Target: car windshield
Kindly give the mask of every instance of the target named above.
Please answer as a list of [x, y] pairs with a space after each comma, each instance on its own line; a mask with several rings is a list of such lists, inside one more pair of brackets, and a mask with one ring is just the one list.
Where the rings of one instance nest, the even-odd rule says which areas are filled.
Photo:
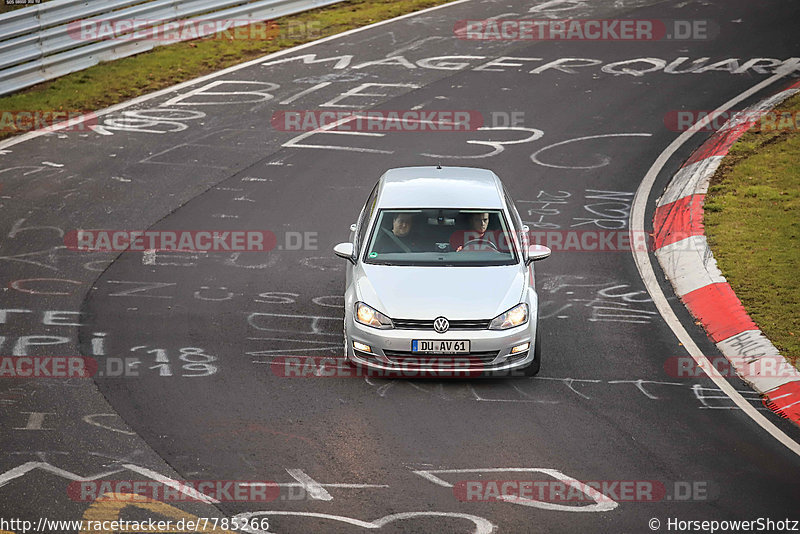
[[431, 266], [464, 266], [509, 265], [517, 263], [516, 247], [502, 210], [460, 209], [434, 209], [384, 209], [379, 211], [363, 260], [369, 264]]

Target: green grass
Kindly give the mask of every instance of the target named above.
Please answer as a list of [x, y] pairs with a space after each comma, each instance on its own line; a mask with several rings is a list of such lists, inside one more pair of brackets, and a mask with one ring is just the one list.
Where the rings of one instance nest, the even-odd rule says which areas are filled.
[[[351, 0], [330, 6], [276, 19], [278, 28], [313, 28], [310, 34], [297, 39], [297, 32], [291, 33], [288, 38], [277, 35], [269, 40], [208, 39], [180, 43], [159, 47], [151, 51], [119, 60], [98, 65], [27, 89], [17, 93], [0, 98], [0, 110], [95, 111], [111, 105], [286, 48], [369, 24], [451, 1], [446, 0]], [[1, 139], [24, 132], [0, 132]]]
[[[712, 180], [706, 200], [704, 220], [709, 241], [720, 268], [752, 318], [784, 356], [796, 366], [800, 363], [800, 130], [796, 128], [768, 131], [751, 130], [735, 143]], [[800, 95], [796, 95], [776, 110], [800, 113]]]

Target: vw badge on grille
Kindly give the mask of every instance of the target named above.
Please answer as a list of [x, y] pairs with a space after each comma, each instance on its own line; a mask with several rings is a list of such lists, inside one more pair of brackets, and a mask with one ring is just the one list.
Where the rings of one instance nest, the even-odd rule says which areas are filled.
[[435, 331], [438, 333], [445, 333], [449, 328], [449, 324], [448, 320], [444, 317], [440, 316], [434, 320], [433, 326]]

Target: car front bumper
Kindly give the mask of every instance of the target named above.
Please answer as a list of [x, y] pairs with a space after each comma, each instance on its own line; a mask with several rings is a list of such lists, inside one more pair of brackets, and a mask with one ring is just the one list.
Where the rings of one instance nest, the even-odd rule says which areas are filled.
[[[501, 331], [484, 329], [480, 330], [450, 330], [442, 335], [432, 330], [408, 329], [377, 329], [357, 323], [352, 316], [348, 314], [345, 327], [346, 358], [353, 364], [391, 376], [402, 377], [468, 377], [484, 375], [506, 376], [515, 371], [520, 371], [533, 362], [536, 325], [535, 320], [521, 326]], [[412, 352], [412, 340], [431, 340], [448, 341], [469, 340], [471, 352], [462, 354], [429, 354]], [[512, 348], [526, 343], [530, 344], [526, 350], [512, 354]], [[369, 346], [369, 351], [354, 349], [354, 342]]]

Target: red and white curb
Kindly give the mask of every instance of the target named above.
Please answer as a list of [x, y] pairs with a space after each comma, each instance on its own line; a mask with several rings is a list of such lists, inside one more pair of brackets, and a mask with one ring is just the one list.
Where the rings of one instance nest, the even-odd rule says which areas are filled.
[[735, 115], [696, 150], [670, 182], [657, 203], [654, 219], [654, 243], [655, 255], [679, 297], [691, 313], [701, 324], [722, 353], [728, 358], [738, 374], [764, 397], [764, 404], [778, 414], [800, 424], [800, 373], [787, 362], [777, 358], [779, 352], [754, 323], [721, 273], [706, 240], [703, 223], [703, 203], [711, 178], [733, 143], [758, 120], [759, 112], [765, 112], [800, 91], [800, 81], [785, 90]]

